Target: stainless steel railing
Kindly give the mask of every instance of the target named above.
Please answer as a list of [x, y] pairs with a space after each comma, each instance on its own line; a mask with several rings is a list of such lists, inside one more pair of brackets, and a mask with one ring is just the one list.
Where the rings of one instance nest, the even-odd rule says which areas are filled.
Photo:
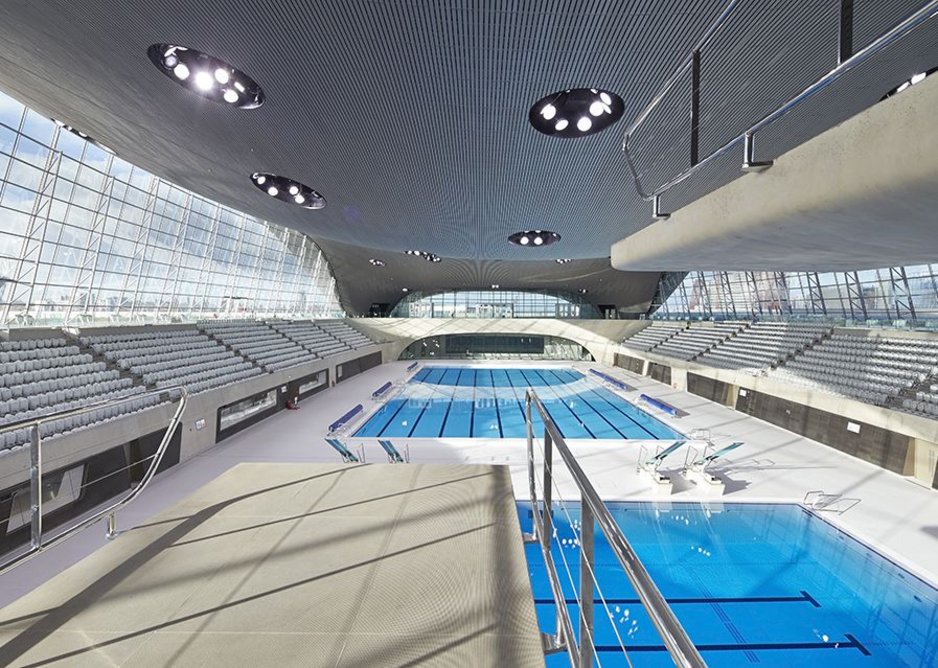
[[[188, 399], [188, 394], [184, 386], [173, 386], [101, 401], [77, 408], [59, 411], [39, 418], [32, 418], [0, 427], [0, 433], [26, 428], [30, 428], [30, 484], [31, 538], [28, 550], [0, 563], [0, 575], [25, 562], [44, 550], [74, 535], [84, 529], [106, 518], [108, 539], [116, 535], [116, 512], [136, 498], [146, 488], [158, 469], [174, 433], [182, 418]], [[43, 467], [41, 425], [50, 421], [91, 412], [109, 406], [117, 405], [155, 395], [172, 395], [179, 392], [179, 403], [146, 472], [137, 485], [124, 497], [63, 530], [46, 540], [43, 531], [43, 506], [42, 491]]]
[[[651, 202], [654, 218], [666, 218], [668, 214], [661, 212], [660, 199], [662, 194], [691, 176], [742, 142], [743, 153], [742, 170], [747, 171], [764, 169], [772, 165], [772, 161], [755, 161], [754, 156], [754, 137], [756, 133], [785, 116], [801, 104], [824, 90], [848, 72], [865, 62], [874, 55], [898, 41], [938, 14], [938, 0], [931, 0], [915, 12], [860, 50], [852, 53], [852, 42], [846, 47], [844, 35], [849, 30], [852, 34], [853, 3], [841, 3], [841, 24], [838, 62], [833, 69], [778, 108], [703, 158], [698, 158], [700, 74], [700, 57], [703, 49], [732, 15], [741, 0], [731, 0], [705, 34], [644, 110], [640, 113], [624, 133], [623, 150], [637, 191], [642, 198]], [[678, 81], [689, 69], [692, 74], [691, 107], [690, 121], [691, 125], [690, 166], [665, 183], [647, 190], [636, 167], [632, 143], [636, 132], [674, 87]]]
[[[538, 541], [543, 556], [557, 610], [557, 633], [543, 637], [544, 653], [566, 651], [574, 668], [591, 667], [595, 653], [593, 629], [594, 613], [594, 523], [599, 527], [650, 617], [674, 663], [683, 668], [705, 668], [706, 664], [578, 463], [535, 392], [528, 388], [525, 397], [525, 415], [527, 427], [527, 459], [534, 534], [526, 537], [529, 542]], [[553, 538], [552, 501], [554, 448], [558, 452], [579, 491], [581, 508], [579, 591], [580, 614], [578, 644], [551, 550]], [[532, 407], [537, 410], [545, 426], [543, 454], [543, 507], [537, 502]]]

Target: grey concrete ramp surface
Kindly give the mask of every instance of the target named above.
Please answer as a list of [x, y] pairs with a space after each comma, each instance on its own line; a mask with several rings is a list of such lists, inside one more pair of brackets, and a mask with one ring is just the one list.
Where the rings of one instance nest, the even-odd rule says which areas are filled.
[[193, 665], [212, 666], [544, 666], [508, 468], [482, 465], [359, 465], [246, 463], [236, 466], [149, 523], [133, 529], [0, 612], [0, 665], [135, 666]]

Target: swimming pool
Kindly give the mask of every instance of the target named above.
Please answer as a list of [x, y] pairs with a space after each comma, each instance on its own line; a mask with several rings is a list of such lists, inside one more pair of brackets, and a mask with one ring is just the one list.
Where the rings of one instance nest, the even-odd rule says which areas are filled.
[[[355, 433], [355, 437], [395, 437], [526, 438], [523, 395], [528, 387], [533, 387], [565, 439], [681, 439], [682, 435], [598, 383], [571, 369], [554, 368], [503, 369], [426, 367], [412, 377], [400, 394], [389, 400]], [[533, 416], [536, 432], [543, 434], [543, 424], [536, 412]]]
[[[774, 668], [803, 666], [893, 668], [899, 666], [922, 668], [938, 666], [938, 590], [798, 505], [670, 503], [666, 504], [618, 502], [606, 504], [709, 666], [728, 668], [757, 665]], [[609, 614], [595, 594], [596, 645], [617, 650], [598, 652], [602, 667], [625, 666], [615, 632], [622, 638], [635, 668], [673, 666], [650, 620], [598, 529], [595, 546], [599, 587], [608, 603]], [[579, 506], [554, 504], [554, 519], [559, 547], [555, 541], [554, 558], [576, 629], [577, 606], [569, 603], [576, 597], [564, 564], [578, 581], [579, 567], [578, 530]], [[540, 627], [549, 633], [555, 630], [555, 610], [538, 545], [525, 545]], [[530, 504], [518, 504], [522, 528], [531, 531]], [[569, 666], [566, 655], [552, 655], [547, 666]]]

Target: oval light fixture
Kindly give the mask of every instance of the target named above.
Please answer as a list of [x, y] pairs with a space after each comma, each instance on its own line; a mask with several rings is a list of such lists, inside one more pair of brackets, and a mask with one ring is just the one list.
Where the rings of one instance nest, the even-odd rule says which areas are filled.
[[435, 254], [426, 251], [416, 250], [407, 250], [403, 253], [414, 256], [421, 257], [427, 261], [433, 263], [437, 263], [441, 262], [441, 257]]
[[535, 129], [547, 135], [568, 138], [582, 137], [598, 133], [620, 120], [624, 112], [624, 102], [618, 95], [610, 91], [594, 88], [574, 88], [549, 94], [534, 103], [529, 112], [529, 121]]
[[309, 209], [321, 209], [325, 207], [326, 202], [322, 195], [308, 186], [297, 181], [270, 173], [254, 173], [251, 177], [252, 183], [259, 189], [265, 192], [270, 196], [285, 202]]
[[551, 245], [561, 239], [560, 235], [551, 231], [535, 230], [517, 232], [508, 237], [509, 242], [516, 245], [528, 247], [538, 247]]
[[369, 258], [369, 262], [372, 266], [379, 267], [383, 267], [385, 266], [385, 262], [379, 259], [375, 258], [371, 258], [370, 260]]
[[243, 109], [254, 109], [264, 104], [265, 95], [261, 87], [249, 76], [224, 61], [191, 48], [163, 43], [150, 45], [147, 51], [148, 58], [163, 74], [180, 85], [203, 97], [231, 106]]

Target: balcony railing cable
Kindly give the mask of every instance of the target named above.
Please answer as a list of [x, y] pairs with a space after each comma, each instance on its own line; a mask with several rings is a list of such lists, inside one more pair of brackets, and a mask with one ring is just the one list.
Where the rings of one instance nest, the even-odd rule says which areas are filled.
[[[938, 0], [930, 0], [916, 11], [858, 51], [853, 51], [852, 29], [856, 11], [852, 0], [840, 0], [840, 28], [838, 34], [838, 62], [829, 72], [783, 104], [703, 158], [698, 155], [701, 117], [699, 111], [701, 88], [700, 68], [701, 53], [733, 15], [742, 0], [731, 0], [690, 53], [624, 133], [623, 148], [628, 166], [637, 191], [642, 198], [652, 203], [652, 216], [656, 219], [665, 219], [670, 215], [662, 211], [660, 198], [665, 193], [742, 143], [743, 157], [741, 169], [745, 171], [759, 171], [772, 167], [772, 160], [757, 161], [754, 157], [754, 142], [756, 133], [777, 121], [883, 50], [902, 39], [938, 14]], [[689, 70], [692, 83], [690, 110], [690, 166], [663, 184], [652, 187], [646, 186], [636, 164], [634, 141], [636, 133]]]
[[[535, 392], [528, 388], [525, 397], [525, 416], [527, 428], [527, 456], [529, 491], [532, 507], [533, 533], [525, 537], [527, 541], [539, 545], [557, 612], [556, 633], [541, 635], [545, 654], [566, 651], [573, 668], [587, 668], [597, 661], [594, 620], [594, 590], [609, 614], [606, 599], [596, 578], [594, 537], [595, 527], [599, 528], [633, 587], [675, 664], [682, 668], [705, 668], [706, 664], [577, 461]], [[553, 523], [555, 480], [553, 454], [556, 450], [580, 494], [581, 516], [579, 522], [579, 578], [578, 582], [579, 634], [575, 634], [563, 587], [559, 577], [552, 547], [557, 540]], [[533, 415], [536, 410], [544, 425], [544, 436], [541, 457], [543, 472], [542, 499], [538, 499]], [[560, 501], [559, 505], [574, 531], [577, 526], [558, 487], [556, 493]], [[561, 545], [559, 555], [572, 585], [576, 588], [577, 582]], [[619, 647], [630, 665], [627, 646], [615, 628]]]
[[[115, 513], [141, 495], [157, 472], [186, 408], [188, 395], [184, 386], [158, 389], [97, 402], [76, 408], [59, 411], [37, 418], [31, 418], [0, 427], [0, 433], [28, 428], [30, 433], [30, 543], [27, 550], [0, 562], [0, 575], [34, 557], [41, 552], [104, 519], [107, 521], [107, 537], [112, 539], [117, 533]], [[100, 410], [105, 408], [143, 399], [154, 395], [170, 399], [178, 396], [178, 404], [155, 453], [146, 459], [150, 459], [149, 466], [136, 486], [121, 498], [47, 538], [43, 523], [43, 441], [40, 429], [44, 423]]]

